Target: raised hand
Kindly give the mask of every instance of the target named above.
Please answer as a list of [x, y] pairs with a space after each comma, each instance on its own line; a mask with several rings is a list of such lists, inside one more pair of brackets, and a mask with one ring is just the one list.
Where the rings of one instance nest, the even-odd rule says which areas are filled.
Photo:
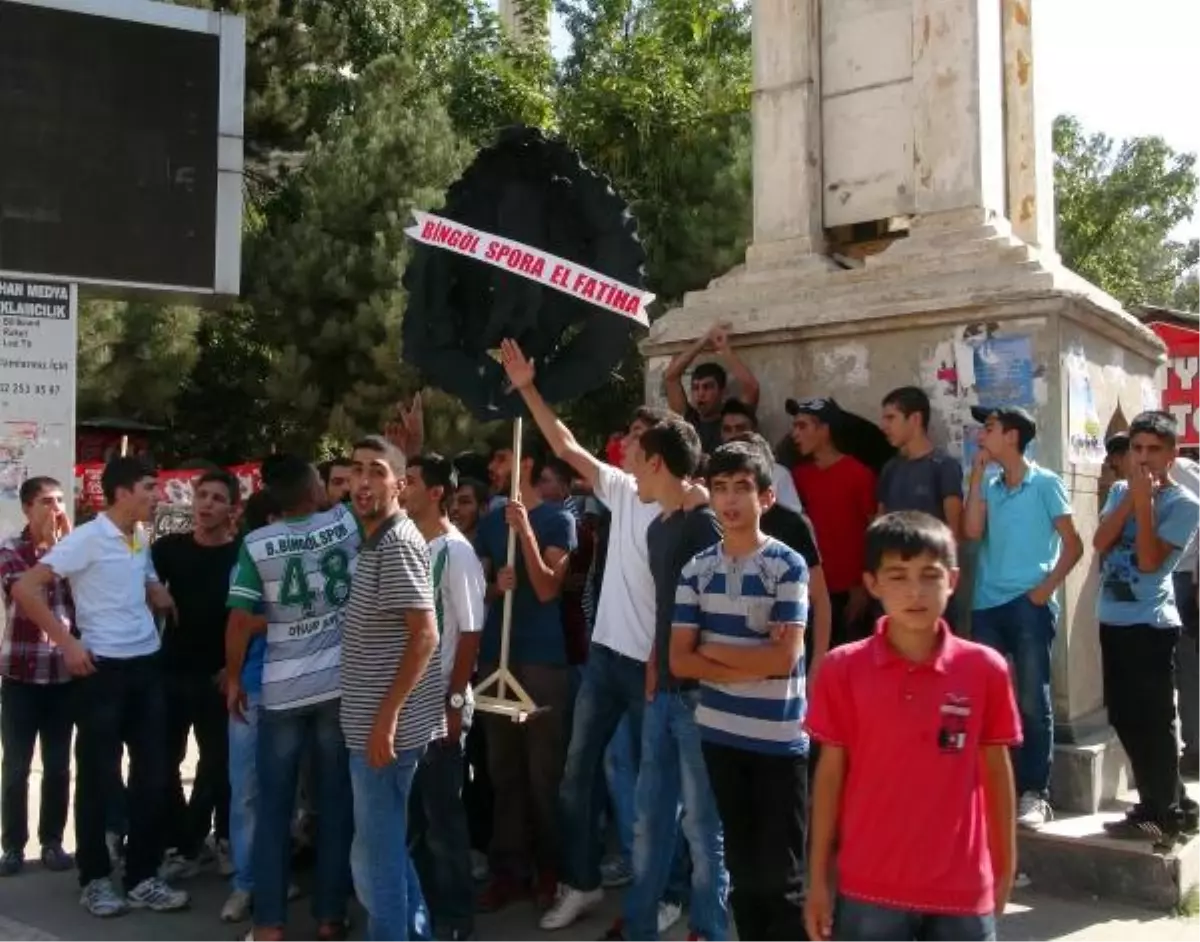
[[526, 358], [516, 341], [510, 339], [506, 339], [501, 342], [501, 360], [510, 382], [514, 388], [519, 390], [531, 387], [534, 383], [535, 377], [535, 369], [533, 364]]
[[414, 395], [411, 405], [407, 409], [401, 401], [396, 408], [396, 419], [386, 424], [384, 429], [385, 437], [408, 457], [419, 454], [423, 446], [425, 433], [423, 405], [420, 391]]

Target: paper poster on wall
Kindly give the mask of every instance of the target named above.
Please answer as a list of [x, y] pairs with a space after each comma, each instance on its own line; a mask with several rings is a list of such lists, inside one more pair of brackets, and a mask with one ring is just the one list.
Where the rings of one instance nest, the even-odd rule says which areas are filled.
[[1031, 410], [1035, 407], [1034, 386], [1034, 369], [1031, 338], [1026, 335], [991, 337], [976, 345], [973, 352], [974, 383], [979, 406], [1019, 406]]
[[1068, 462], [1074, 465], [1102, 465], [1105, 458], [1103, 434], [1086, 360], [1081, 350], [1071, 350], [1065, 359], [1068, 382]]
[[33, 476], [51, 476], [70, 488], [74, 461], [77, 298], [75, 286], [52, 282], [0, 277], [0, 538], [20, 530], [25, 524], [18, 493], [23, 482]]

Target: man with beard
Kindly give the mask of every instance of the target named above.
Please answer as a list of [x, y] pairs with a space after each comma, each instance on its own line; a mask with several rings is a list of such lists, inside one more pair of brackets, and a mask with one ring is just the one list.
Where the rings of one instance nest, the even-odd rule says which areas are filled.
[[[176, 614], [169, 619], [163, 637], [163, 661], [166, 683], [167, 737], [169, 761], [167, 792], [169, 807], [166, 822], [169, 850], [163, 873], [169, 880], [187, 877], [198, 872], [200, 851], [215, 817], [215, 849], [222, 876], [232, 873], [228, 847], [229, 825], [229, 788], [226, 708], [222, 687], [225, 662], [224, 641], [229, 575], [236, 562], [241, 542], [233, 536], [232, 518], [241, 498], [237, 479], [227, 471], [215, 470], [201, 475], [193, 491], [193, 532], [164, 535], [152, 545], [151, 556], [160, 580], [168, 587], [176, 603]], [[187, 752], [189, 731], [194, 733], [200, 753], [190, 799], [185, 801], [180, 769]]]

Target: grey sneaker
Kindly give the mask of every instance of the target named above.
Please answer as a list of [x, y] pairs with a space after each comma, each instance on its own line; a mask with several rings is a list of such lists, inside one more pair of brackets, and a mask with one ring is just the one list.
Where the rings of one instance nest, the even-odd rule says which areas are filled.
[[631, 864], [618, 853], [608, 857], [602, 861], [600, 867], [602, 886], [606, 888], [620, 888], [632, 883], [633, 875]]
[[251, 894], [247, 891], [235, 889], [228, 898], [221, 910], [220, 917], [223, 922], [233, 923], [242, 922], [250, 918], [252, 902]]
[[110, 879], [102, 878], [90, 881], [84, 889], [81, 898], [81, 904], [91, 915], [101, 918], [108, 918], [125, 914], [128, 910], [128, 903], [116, 890]]
[[172, 848], [166, 852], [158, 872], [158, 876], [160, 880], [171, 882], [193, 878], [201, 872], [201, 864], [198, 858], [189, 858], [182, 855]]
[[181, 910], [190, 905], [190, 898], [186, 891], [174, 889], [158, 877], [148, 877], [136, 885], [127, 895], [129, 905], [133, 908], [144, 908], [159, 912], [167, 912]]

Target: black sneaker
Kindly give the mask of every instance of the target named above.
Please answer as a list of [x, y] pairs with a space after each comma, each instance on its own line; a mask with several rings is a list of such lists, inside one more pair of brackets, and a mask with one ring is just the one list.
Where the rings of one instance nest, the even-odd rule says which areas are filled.
[[4, 851], [0, 858], [0, 877], [6, 877], [15, 875], [23, 869], [24, 860], [24, 856], [22, 852], [14, 849]]
[[1156, 822], [1140, 815], [1135, 815], [1131, 812], [1124, 818], [1117, 821], [1103, 823], [1103, 828], [1108, 836], [1115, 839], [1128, 840], [1146, 840], [1157, 843], [1162, 842], [1164, 838], [1164, 829]]
[[62, 872], [70, 870], [75, 866], [74, 858], [64, 850], [60, 843], [51, 843], [43, 846], [41, 852], [41, 861], [45, 869], [54, 872]]

